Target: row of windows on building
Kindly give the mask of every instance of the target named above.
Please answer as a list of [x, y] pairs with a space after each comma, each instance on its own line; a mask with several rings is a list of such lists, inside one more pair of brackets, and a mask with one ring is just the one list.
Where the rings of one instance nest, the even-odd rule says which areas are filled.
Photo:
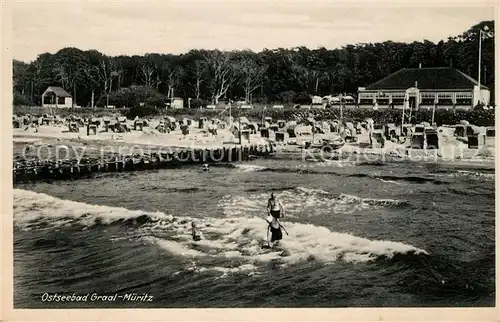
[[46, 96], [44, 97], [43, 98], [43, 104], [53, 104], [64, 105], [65, 103], [66, 98], [64, 97]]
[[[420, 92], [418, 96], [419, 101], [419, 105], [432, 105], [436, 104], [441, 105], [472, 105], [473, 101], [473, 92]], [[397, 92], [393, 93], [386, 93], [382, 94], [378, 93], [359, 93], [359, 105], [371, 105], [376, 103], [379, 105], [387, 105], [391, 104], [398, 105], [403, 105], [405, 100], [405, 92]]]

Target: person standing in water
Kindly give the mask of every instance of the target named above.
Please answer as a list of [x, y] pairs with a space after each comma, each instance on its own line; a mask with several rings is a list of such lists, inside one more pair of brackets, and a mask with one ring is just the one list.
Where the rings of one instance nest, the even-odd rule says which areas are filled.
[[273, 194], [275, 193], [271, 193], [271, 196], [268, 201], [268, 205], [267, 207], [268, 211], [268, 215], [271, 215], [274, 219], [284, 218], [284, 207], [280, 200]]
[[281, 240], [282, 240], [283, 236], [281, 229], [283, 228], [280, 223], [278, 218], [273, 217], [271, 221], [269, 222], [267, 234], [268, 243], [268, 247], [270, 247], [271, 248]]
[[268, 247], [272, 247], [283, 238], [282, 231], [283, 227], [280, 222], [279, 219], [284, 217], [284, 207], [280, 200], [271, 192], [271, 196], [268, 201], [268, 213], [271, 217], [266, 220], [268, 223], [267, 235], [268, 237]]
[[191, 223], [192, 231], [192, 235], [193, 241], [200, 241], [201, 239], [201, 233], [199, 229], [196, 226], [195, 222], [193, 222]]

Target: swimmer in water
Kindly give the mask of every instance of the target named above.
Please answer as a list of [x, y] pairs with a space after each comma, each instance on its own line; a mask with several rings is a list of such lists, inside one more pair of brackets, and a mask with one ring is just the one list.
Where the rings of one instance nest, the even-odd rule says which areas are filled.
[[201, 233], [199, 229], [196, 226], [195, 222], [193, 222], [191, 223], [192, 231], [192, 235], [193, 241], [200, 241], [201, 239]]
[[274, 218], [278, 219], [280, 218], [284, 218], [284, 207], [280, 200], [273, 194], [275, 193], [271, 193], [271, 196], [268, 201], [268, 205], [267, 207], [268, 211], [268, 215], [270, 215]]
[[280, 240], [284, 239], [283, 238], [283, 236], [282, 231], [283, 229], [288, 236], [288, 233], [285, 229], [280, 223], [278, 218], [272, 217], [272, 221], [268, 221], [268, 229], [267, 233], [268, 239], [268, 247], [272, 248], [274, 246], [278, 244]]

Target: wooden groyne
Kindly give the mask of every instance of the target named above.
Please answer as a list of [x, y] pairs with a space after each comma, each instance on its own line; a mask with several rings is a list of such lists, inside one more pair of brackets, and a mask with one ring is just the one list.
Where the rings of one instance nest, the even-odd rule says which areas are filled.
[[229, 163], [247, 161], [253, 158], [270, 156], [274, 152], [273, 145], [251, 145], [247, 146], [224, 147], [213, 149], [180, 149], [167, 153], [160, 153], [125, 155], [109, 154], [101, 158], [89, 158], [57, 160], [53, 159], [43, 161], [35, 159], [25, 159], [13, 162], [13, 183], [53, 180], [69, 180], [83, 178], [88, 178], [97, 173], [136, 171], [173, 168], [185, 165], [200, 164]]

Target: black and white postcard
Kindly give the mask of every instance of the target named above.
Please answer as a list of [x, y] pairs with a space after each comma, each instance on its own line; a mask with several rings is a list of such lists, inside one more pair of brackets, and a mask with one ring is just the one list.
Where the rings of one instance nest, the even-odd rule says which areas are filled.
[[254, 321], [397, 320], [496, 320], [495, 158], [496, 148], [495, 118], [499, 92], [495, 82], [499, 51], [495, 51], [497, 2], [493, 1], [469, 2], [404, 2], [124, 1], [7, 1], [3, 3], [3, 103], [2, 107], [3, 171], [3, 320], [250, 320]]

